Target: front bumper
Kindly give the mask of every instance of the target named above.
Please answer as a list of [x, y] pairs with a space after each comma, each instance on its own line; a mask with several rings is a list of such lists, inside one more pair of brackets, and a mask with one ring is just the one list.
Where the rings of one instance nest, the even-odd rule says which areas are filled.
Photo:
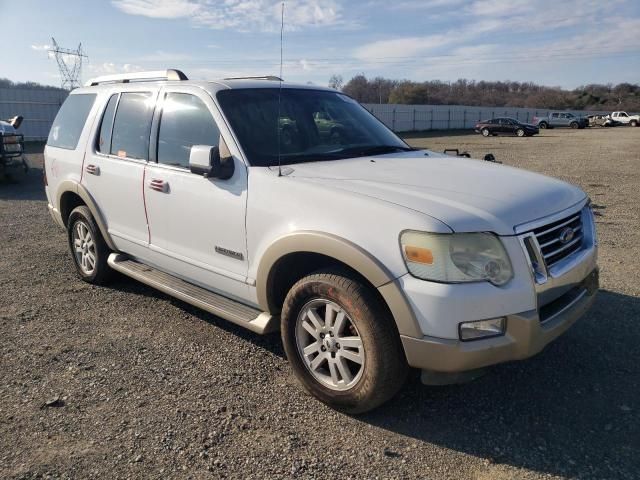
[[593, 304], [599, 285], [598, 270], [594, 269], [582, 282], [554, 301], [540, 309], [507, 316], [505, 335], [486, 339], [467, 342], [426, 336], [422, 338], [401, 336], [408, 364], [413, 367], [436, 372], [453, 373], [476, 369], [503, 362], [528, 358], [538, 353], [548, 344], [564, 332], [583, 315]]

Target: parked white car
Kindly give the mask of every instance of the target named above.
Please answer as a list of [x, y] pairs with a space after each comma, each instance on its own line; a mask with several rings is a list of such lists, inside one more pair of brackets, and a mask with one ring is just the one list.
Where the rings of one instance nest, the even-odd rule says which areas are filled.
[[[80, 278], [101, 285], [113, 269], [260, 334], [279, 330], [293, 371], [307, 390], [331, 406], [350, 413], [364, 412], [387, 401], [401, 388], [409, 367], [421, 369], [424, 383], [455, 381], [488, 365], [533, 356], [572, 325], [593, 303], [598, 286], [596, 232], [588, 197], [579, 188], [542, 175], [489, 162], [465, 159], [411, 148], [349, 96], [330, 89], [284, 83], [274, 78], [190, 82], [179, 70], [100, 78], [70, 93], [54, 121], [45, 151], [46, 191], [52, 218], [68, 231], [69, 246]], [[316, 119], [328, 118], [340, 125], [340, 135], [322, 135]]]
[[611, 113], [610, 118], [622, 124], [637, 127], [635, 126], [640, 126], [640, 115], [630, 115], [625, 112], [621, 111], [618, 111]]

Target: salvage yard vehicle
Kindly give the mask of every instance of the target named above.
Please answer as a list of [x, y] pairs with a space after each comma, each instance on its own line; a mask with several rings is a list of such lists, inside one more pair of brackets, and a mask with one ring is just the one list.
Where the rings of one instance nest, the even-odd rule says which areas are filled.
[[494, 119], [482, 121], [475, 125], [475, 131], [486, 137], [491, 135], [495, 136], [500, 135], [514, 135], [520, 137], [537, 135], [539, 133], [539, 129], [537, 126], [523, 123], [518, 120], [511, 118], [494, 118]]
[[[292, 370], [308, 392], [337, 409], [356, 415], [387, 402], [402, 386], [410, 366], [421, 370], [424, 383], [454, 382], [477, 375], [478, 369], [502, 362], [526, 358], [536, 354], [578, 320], [593, 303], [598, 286], [596, 230], [590, 200], [582, 190], [565, 182], [511, 167], [411, 148], [352, 98], [334, 90], [307, 85], [294, 85], [270, 77], [191, 82], [178, 70], [101, 77], [70, 93], [54, 121], [45, 151], [45, 183], [49, 209], [56, 223], [67, 230], [69, 247], [79, 277], [90, 283], [104, 284], [115, 270], [259, 334], [279, 330]], [[320, 133], [316, 120], [319, 112], [329, 112], [342, 129], [340, 145]], [[279, 134], [283, 116], [297, 126], [286, 146]]]
[[612, 119], [611, 119], [609, 115], [589, 115], [587, 118], [589, 122], [589, 126], [592, 127], [598, 126], [601, 127], [612, 127], [616, 126], [621, 125], [621, 123]]
[[550, 112], [548, 116], [540, 117], [537, 116], [533, 117], [533, 123], [542, 129], [548, 128], [565, 127], [576, 129], [583, 129], [589, 125], [588, 119], [584, 117], [579, 117], [569, 112]]
[[9, 170], [14, 167], [21, 167], [26, 171], [29, 169], [23, 154], [24, 150], [24, 136], [17, 131], [23, 120], [23, 116], [16, 116], [5, 121], [0, 120], [0, 178], [9, 175]]
[[630, 115], [625, 112], [621, 111], [616, 111], [611, 114], [610, 117], [613, 120], [623, 125], [627, 125], [637, 127], [635, 126], [640, 126], [640, 115]]

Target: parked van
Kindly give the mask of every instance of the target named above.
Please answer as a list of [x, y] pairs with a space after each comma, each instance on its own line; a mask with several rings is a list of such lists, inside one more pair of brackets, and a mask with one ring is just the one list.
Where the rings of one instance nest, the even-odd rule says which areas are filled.
[[69, 248], [79, 276], [88, 283], [103, 284], [115, 270], [259, 334], [280, 330], [286, 354], [302, 386], [325, 403], [352, 414], [367, 411], [390, 399], [401, 388], [410, 367], [421, 369], [424, 383], [456, 381], [489, 365], [530, 357], [569, 328], [593, 303], [598, 286], [596, 230], [588, 196], [576, 186], [531, 172], [489, 162], [459, 158], [410, 147], [348, 95], [330, 89], [285, 83], [275, 77], [190, 81], [179, 70], [101, 77], [71, 92], [54, 121], [45, 151], [45, 180], [49, 209], [57, 224], [68, 231]]

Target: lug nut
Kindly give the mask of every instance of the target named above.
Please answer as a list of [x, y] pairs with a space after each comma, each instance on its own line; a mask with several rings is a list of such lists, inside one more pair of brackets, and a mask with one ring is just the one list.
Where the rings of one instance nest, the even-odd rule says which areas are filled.
[[326, 347], [325, 346], [321, 346], [321, 351], [324, 351], [322, 352], [326, 351]]
[[338, 343], [336, 343], [336, 348], [340, 348], [340, 344]]
[[325, 334], [324, 333], [320, 333], [320, 338], [325, 338]]

